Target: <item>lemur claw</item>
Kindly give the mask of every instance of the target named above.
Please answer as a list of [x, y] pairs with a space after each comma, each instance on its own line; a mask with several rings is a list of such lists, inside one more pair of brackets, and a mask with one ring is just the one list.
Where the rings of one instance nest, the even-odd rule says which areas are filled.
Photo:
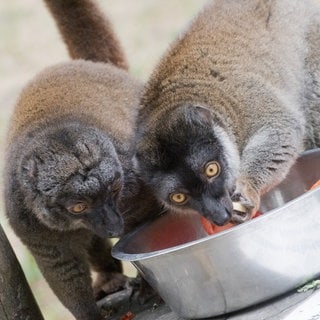
[[257, 191], [252, 187], [250, 183], [244, 180], [239, 179], [236, 183], [236, 187], [234, 192], [232, 196], [233, 206], [233, 212], [231, 220], [233, 224], [239, 224], [244, 222], [250, 220], [258, 209], [260, 204], [260, 198]]

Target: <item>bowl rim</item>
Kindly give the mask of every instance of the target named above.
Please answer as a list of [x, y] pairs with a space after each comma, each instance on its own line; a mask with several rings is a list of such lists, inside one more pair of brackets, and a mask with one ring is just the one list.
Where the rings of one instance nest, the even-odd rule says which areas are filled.
[[199, 239], [190, 241], [179, 245], [174, 246], [164, 249], [157, 250], [144, 253], [124, 253], [123, 250], [124, 245], [142, 229], [153, 223], [155, 221], [148, 222], [140, 226], [136, 229], [126, 235], [117, 242], [112, 249], [112, 256], [120, 260], [128, 261], [133, 262], [137, 261], [144, 260], [165, 254], [174, 252], [198, 245], [203, 243], [217, 238], [221, 238], [226, 236], [230, 233], [238, 232], [244, 228], [251, 228], [253, 224], [258, 224], [265, 219], [269, 219], [273, 216], [280, 216], [288, 211], [282, 209], [292, 207], [296, 202], [303, 200], [301, 199], [312, 196], [315, 193], [320, 193], [320, 188], [315, 188], [317, 189], [307, 191], [303, 194], [289, 201], [282, 206], [271, 210], [262, 215], [244, 223], [222, 231], [213, 235], [209, 235]]
[[[142, 253], [124, 253], [123, 251], [124, 245], [142, 229], [153, 223], [155, 221], [149, 221], [143, 224], [120, 239], [113, 247], [111, 253], [114, 258], [124, 261], [134, 262], [153, 258], [161, 255], [170, 253], [196, 246], [208, 241], [212, 241], [213, 239], [225, 237], [230, 233], [234, 233], [245, 228], [251, 228], [255, 224], [259, 224], [265, 219], [270, 219], [274, 216], [279, 217], [287, 212], [289, 210], [283, 210], [284, 208], [288, 208], [292, 206], [297, 202], [307, 197], [310, 197], [314, 194], [320, 192], [320, 187], [313, 190], [308, 190], [301, 195], [287, 202], [281, 206], [268, 211], [262, 215], [244, 223], [222, 231], [213, 235], [209, 235], [199, 239], [190, 241], [182, 244], [158, 250]], [[315, 149], [307, 150], [300, 155], [299, 158], [307, 156], [314, 153], [320, 153], [320, 147]]]

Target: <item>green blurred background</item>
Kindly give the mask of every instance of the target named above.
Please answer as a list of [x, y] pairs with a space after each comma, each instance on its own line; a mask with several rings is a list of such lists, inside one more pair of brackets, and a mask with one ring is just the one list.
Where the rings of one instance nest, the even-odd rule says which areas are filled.
[[[41, 0], [12, 0], [0, 2], [0, 140], [0, 168], [2, 173], [6, 134], [8, 122], [16, 100], [22, 87], [39, 71], [45, 67], [69, 59], [65, 47], [62, 42], [52, 19]], [[206, 0], [98, 0], [99, 4], [103, 11], [107, 13], [111, 19], [127, 54], [132, 74], [145, 81], [155, 65], [168, 46], [170, 42], [184, 27], [189, 20], [202, 6]], [[3, 192], [3, 183], [1, 183], [0, 208], [0, 220], [23, 268], [43, 314], [46, 320], [69, 320], [74, 319], [54, 296], [39, 272], [32, 258], [24, 247], [11, 231], [4, 216], [2, 190]], [[125, 266], [129, 275], [132, 270], [129, 266]]]

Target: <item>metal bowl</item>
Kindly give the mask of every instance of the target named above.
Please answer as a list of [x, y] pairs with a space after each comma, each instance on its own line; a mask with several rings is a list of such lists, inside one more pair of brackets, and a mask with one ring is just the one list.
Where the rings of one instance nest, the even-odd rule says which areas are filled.
[[113, 257], [122, 260], [131, 261], [149, 283], [161, 296], [174, 312], [185, 318], [201, 318], [214, 316], [234, 311], [262, 302], [300, 286], [320, 274], [320, 188], [308, 191], [312, 185], [320, 178], [320, 149], [316, 149], [304, 153], [297, 161], [285, 180], [263, 197], [261, 211], [265, 214], [248, 222], [211, 236], [207, 235], [200, 221], [200, 216], [194, 213], [176, 214], [168, 213], [151, 223], [146, 224], [121, 239], [113, 249]]

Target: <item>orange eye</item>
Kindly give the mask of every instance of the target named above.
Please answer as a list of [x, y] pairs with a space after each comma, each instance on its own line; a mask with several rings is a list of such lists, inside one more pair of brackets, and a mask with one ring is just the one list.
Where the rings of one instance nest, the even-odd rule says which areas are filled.
[[88, 205], [86, 203], [80, 202], [78, 203], [77, 203], [69, 207], [68, 208], [69, 211], [74, 214], [79, 214], [84, 212], [88, 207]]
[[211, 178], [219, 175], [220, 171], [220, 166], [217, 162], [213, 161], [209, 162], [205, 165], [205, 173], [208, 178]]
[[187, 200], [187, 196], [183, 193], [174, 193], [170, 195], [170, 197], [171, 201], [175, 203], [180, 205], [185, 203]]

